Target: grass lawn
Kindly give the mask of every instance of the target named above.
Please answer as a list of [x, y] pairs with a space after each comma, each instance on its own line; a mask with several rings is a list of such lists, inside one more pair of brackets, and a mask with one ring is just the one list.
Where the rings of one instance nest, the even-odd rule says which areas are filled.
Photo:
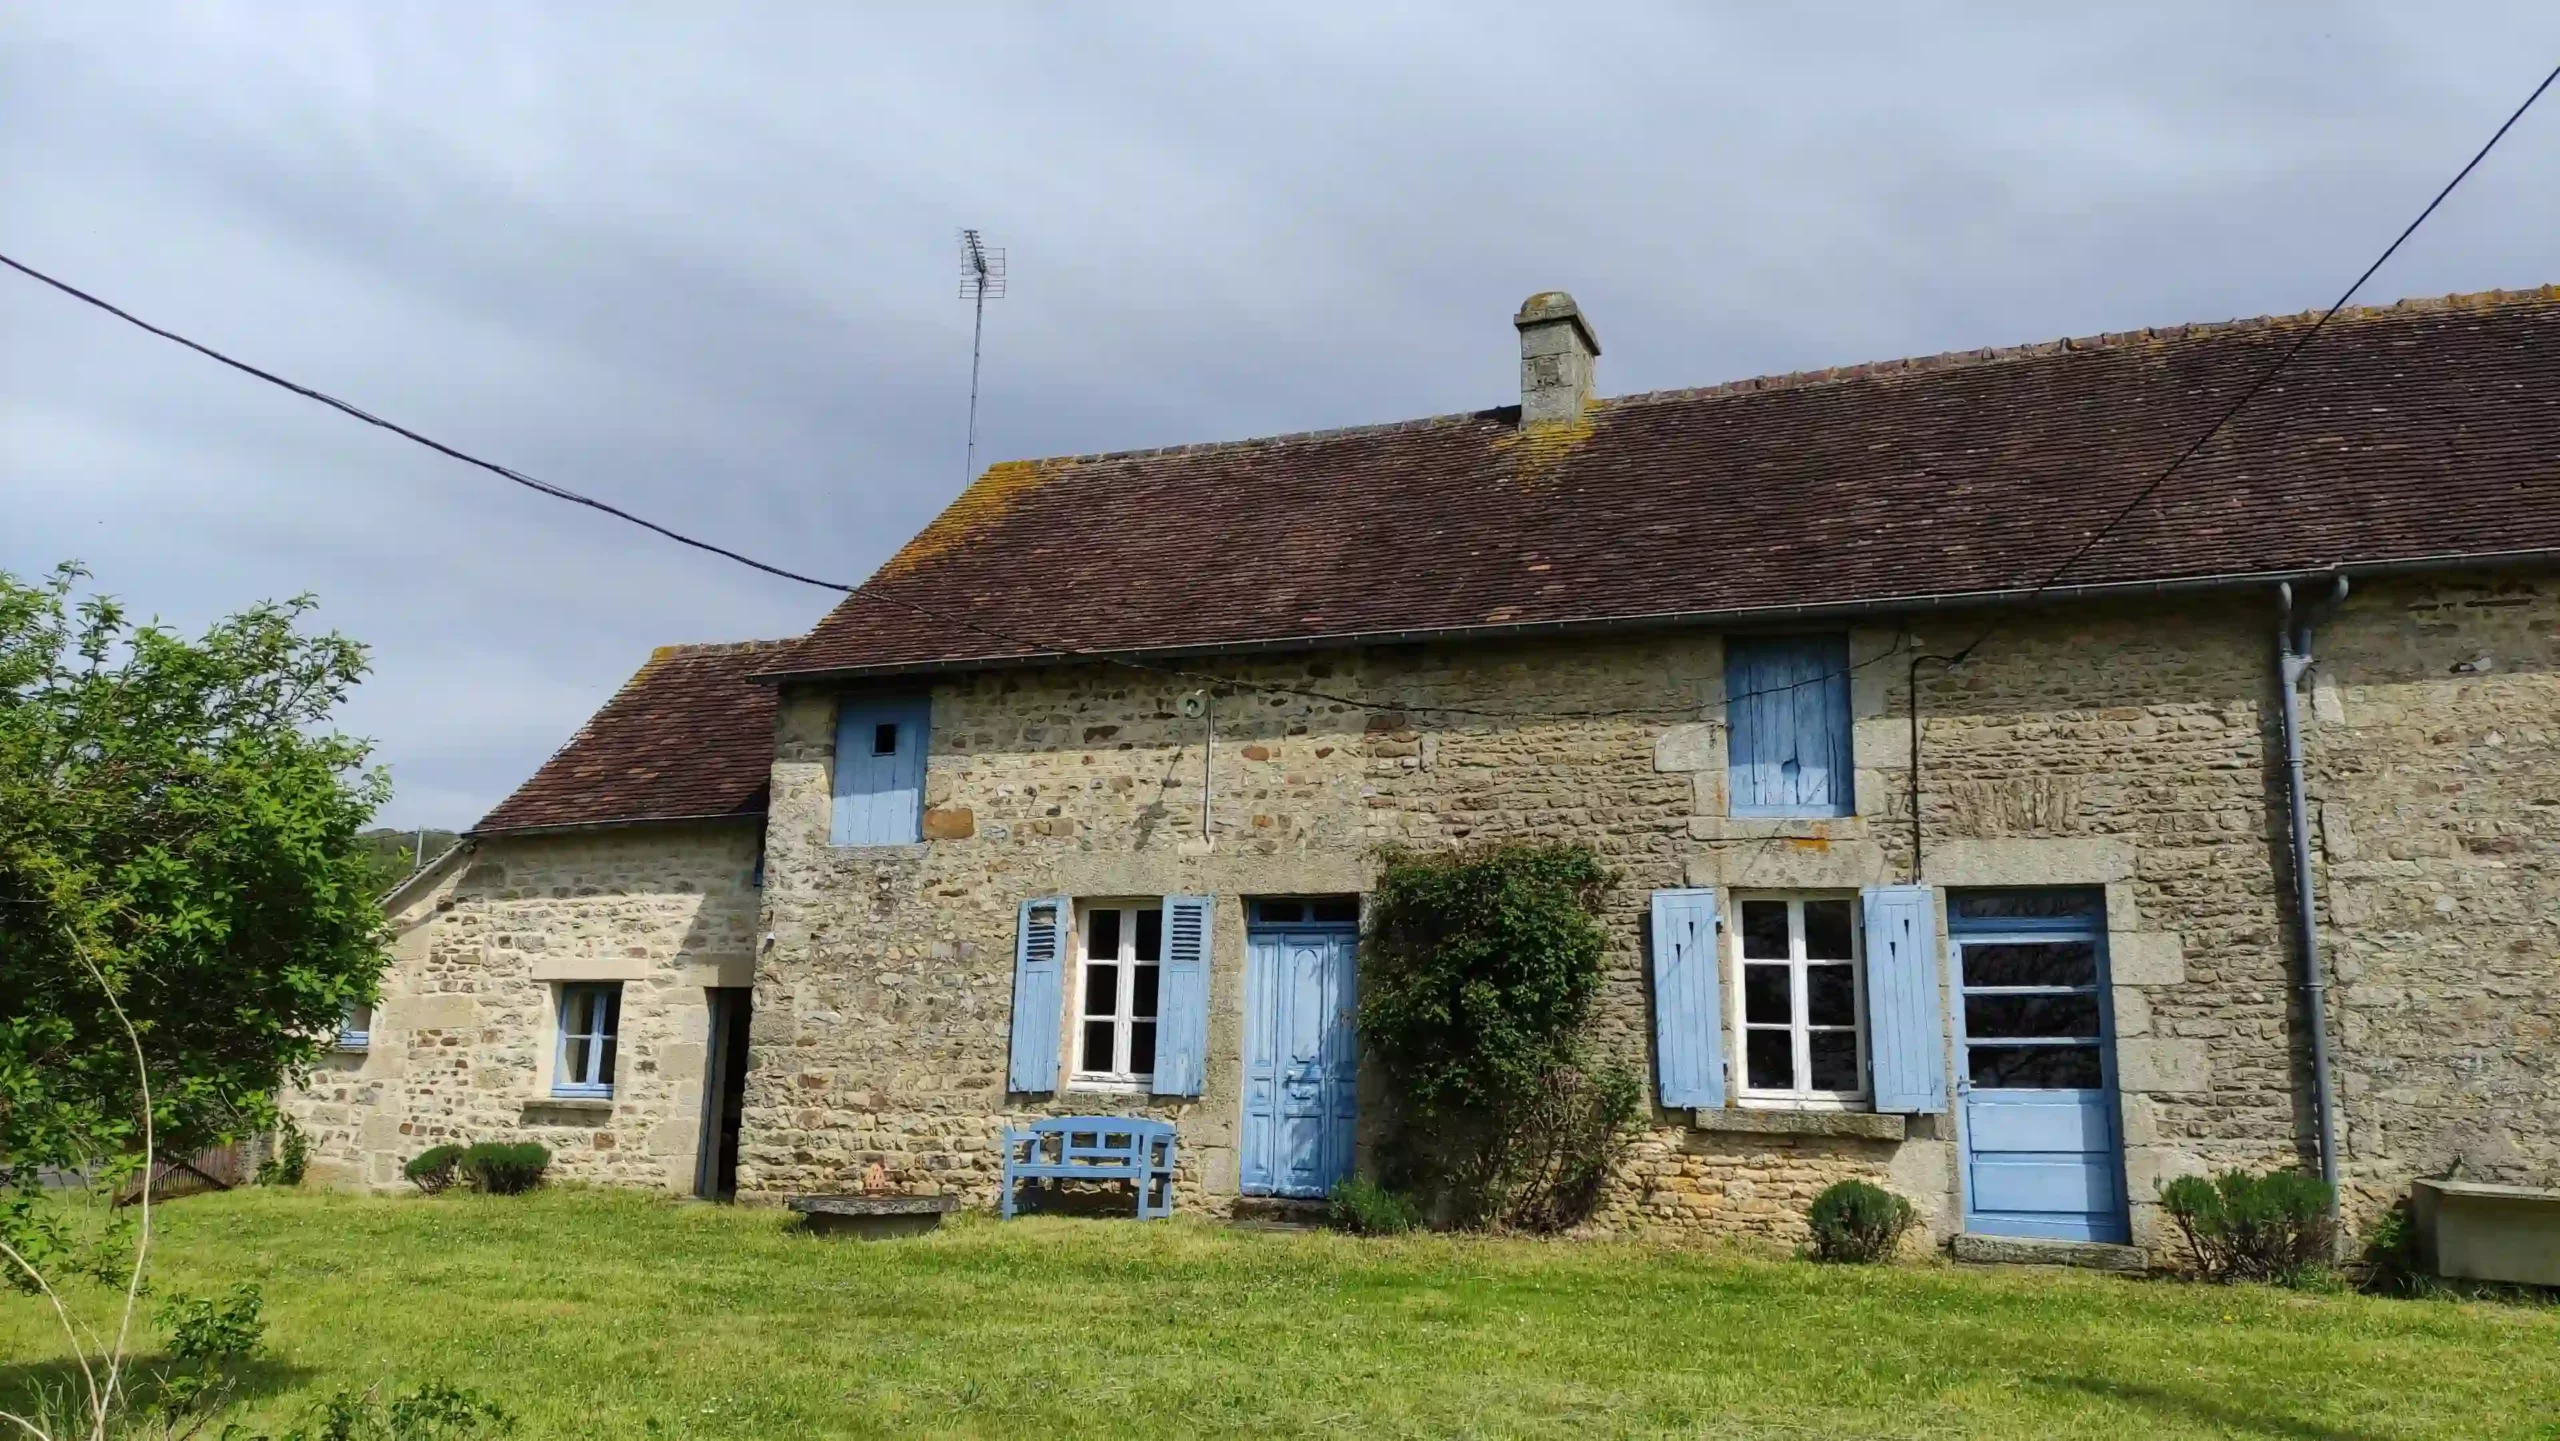
[[[264, 1288], [272, 1359], [253, 1377], [255, 1420], [290, 1421], [328, 1390], [380, 1381], [452, 1381], [500, 1400], [534, 1437], [1133, 1436], [1479, 1436], [2514, 1437], [2560, 1438], [2560, 1307], [2377, 1299], [1932, 1266], [1855, 1270], [1672, 1247], [1240, 1232], [1199, 1221], [963, 1220], [937, 1236], [874, 1244], [796, 1235], [782, 1215], [569, 1189], [521, 1198], [374, 1199], [259, 1191], [181, 1200], [160, 1212], [159, 1286], [202, 1293], [241, 1279]], [[59, 1338], [40, 1302], [0, 1292], [0, 1406], [58, 1368]]]

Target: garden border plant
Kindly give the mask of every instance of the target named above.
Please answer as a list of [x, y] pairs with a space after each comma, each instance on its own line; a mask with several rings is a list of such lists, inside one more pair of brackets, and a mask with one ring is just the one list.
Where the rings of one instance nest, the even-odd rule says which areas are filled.
[[1556, 1231], [1588, 1219], [1635, 1132], [1644, 1102], [1641, 1078], [1623, 1062], [1595, 1056], [1587, 1031], [1606, 965], [1609, 935], [1598, 917], [1615, 877], [1590, 848], [1566, 843], [1504, 842], [1440, 851], [1384, 848], [1362, 935], [1359, 1033], [1388, 1080], [1394, 1112], [1384, 1180], [1427, 1200], [1437, 1217], [1457, 1226]]
[[2329, 1272], [2333, 1234], [2328, 1218], [2330, 1188], [2317, 1176], [2287, 1168], [2261, 1173], [2235, 1168], [2210, 1176], [2179, 1176], [2160, 1187], [2160, 1203], [2185, 1240], [2197, 1274], [2210, 1281], [2266, 1281], [2289, 1285], [2311, 1284]]

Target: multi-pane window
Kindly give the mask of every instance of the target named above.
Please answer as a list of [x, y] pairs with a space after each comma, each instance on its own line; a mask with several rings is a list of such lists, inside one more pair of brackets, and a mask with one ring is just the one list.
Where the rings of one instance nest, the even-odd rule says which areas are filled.
[[368, 1049], [373, 1015], [373, 1007], [358, 1001], [349, 1001], [342, 1006], [341, 1022], [336, 1044], [340, 1050], [359, 1051]]
[[610, 1097], [613, 1092], [621, 983], [582, 983], [562, 986], [559, 1001], [559, 1047], [552, 1091], [556, 1095], [567, 1097]]
[[1868, 1095], [1858, 900], [1845, 897], [1740, 897], [1731, 947], [1741, 1094], [1745, 1100], [1846, 1104], [1865, 1100]]
[[1103, 905], [1082, 907], [1076, 996], [1074, 1077], [1089, 1086], [1141, 1089], [1152, 1083], [1158, 1030], [1159, 972], [1163, 940], [1163, 913], [1160, 905]]

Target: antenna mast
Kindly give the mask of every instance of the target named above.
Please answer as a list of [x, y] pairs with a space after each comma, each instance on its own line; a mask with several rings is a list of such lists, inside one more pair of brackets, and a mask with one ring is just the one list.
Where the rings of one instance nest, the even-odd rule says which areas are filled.
[[984, 245], [980, 230], [965, 227], [959, 234], [963, 265], [960, 298], [974, 302], [973, 335], [965, 484], [977, 479], [974, 458], [985, 301], [1005, 296], [1006, 252]]

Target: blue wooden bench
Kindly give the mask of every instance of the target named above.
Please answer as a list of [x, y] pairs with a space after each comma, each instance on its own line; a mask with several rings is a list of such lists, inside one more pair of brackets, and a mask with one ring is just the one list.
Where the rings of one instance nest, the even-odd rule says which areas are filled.
[[1024, 1181], [1093, 1180], [1130, 1181], [1136, 1190], [1138, 1219], [1167, 1218], [1172, 1212], [1176, 1138], [1171, 1123], [1148, 1119], [1096, 1116], [1046, 1118], [1025, 1128], [1005, 1131], [1000, 1215], [1007, 1220], [1015, 1215], [1017, 1188]]

